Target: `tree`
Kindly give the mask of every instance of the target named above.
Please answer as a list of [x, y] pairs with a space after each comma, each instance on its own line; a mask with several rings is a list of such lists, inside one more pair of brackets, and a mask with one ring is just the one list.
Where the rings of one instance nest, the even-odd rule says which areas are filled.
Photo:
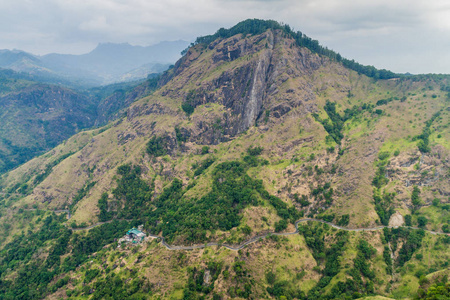
[[210, 147], [208, 146], [203, 146], [201, 150], [201, 155], [204, 155], [209, 153], [209, 151]]
[[412, 218], [411, 215], [405, 215], [405, 225], [407, 226], [411, 226], [412, 222]]
[[418, 225], [420, 228], [424, 228], [428, 222], [428, 219], [427, 218], [423, 216], [419, 216], [417, 222], [418, 220]]
[[422, 201], [419, 195], [420, 195], [420, 189], [416, 186], [414, 186], [413, 189], [413, 191], [411, 195], [411, 201], [413, 206], [413, 210], [416, 211], [422, 203]]
[[275, 231], [278, 232], [285, 230], [287, 227], [287, 221], [283, 219], [281, 220], [280, 221], [275, 223]]
[[167, 151], [166, 150], [166, 142], [164, 138], [163, 137], [159, 137], [153, 136], [147, 144], [146, 151], [149, 155], [152, 155], [156, 157], [166, 155]]

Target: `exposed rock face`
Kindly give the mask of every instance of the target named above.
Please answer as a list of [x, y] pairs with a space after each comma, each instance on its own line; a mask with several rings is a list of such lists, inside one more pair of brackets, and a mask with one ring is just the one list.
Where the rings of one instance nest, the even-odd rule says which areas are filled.
[[257, 64], [256, 69], [253, 76], [253, 80], [250, 93], [248, 96], [248, 99], [243, 111], [243, 117], [241, 125], [238, 129], [239, 132], [243, 131], [253, 125], [262, 108], [263, 103], [263, 99], [265, 95], [267, 75], [268, 70], [272, 54], [272, 50], [265, 50], [261, 55]]
[[206, 286], [210, 284], [212, 278], [210, 270], [207, 269], [204, 274], [203, 283], [204, 286]]
[[[202, 137], [203, 143], [216, 144], [245, 131], [250, 127], [261, 122], [267, 114], [279, 119], [293, 109], [301, 106], [308, 113], [316, 111], [316, 104], [312, 103], [316, 96], [314, 91], [315, 87], [307, 78], [320, 68], [329, 62], [329, 60], [316, 55], [306, 49], [293, 47], [295, 42], [282, 36], [281, 32], [270, 30], [263, 34], [245, 38], [239, 35], [226, 39], [214, 41], [204, 49], [200, 44], [191, 48], [185, 57], [179, 61], [171, 71], [165, 74], [159, 84], [164, 85], [176, 76], [178, 81], [172, 85], [176, 88], [162, 92], [163, 96], [179, 97], [184, 84], [190, 83], [197, 87], [183, 95], [184, 101], [195, 107], [209, 103], [217, 103], [223, 105], [226, 109], [221, 117], [221, 135], [201, 131], [202, 136], [212, 136], [207, 142]], [[201, 53], [211, 50], [212, 54], [205, 63], [206, 69], [190, 68], [191, 64], [197, 63]], [[300, 79], [301, 86], [290, 88], [280, 97], [281, 90], [293, 78]], [[208, 74], [218, 68], [227, 63], [231, 63], [230, 67], [224, 68], [222, 72], [215, 77]], [[205, 129], [204, 122], [198, 125]], [[205, 81], [205, 74], [209, 75]]]
[[396, 212], [396, 213], [392, 215], [389, 221], [389, 226], [398, 227], [403, 225], [404, 223], [404, 219], [402, 215], [398, 212]]

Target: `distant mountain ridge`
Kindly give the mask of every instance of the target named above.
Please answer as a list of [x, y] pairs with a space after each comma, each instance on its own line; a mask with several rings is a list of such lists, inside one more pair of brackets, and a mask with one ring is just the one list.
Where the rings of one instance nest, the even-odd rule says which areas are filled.
[[50, 77], [61, 77], [66, 80], [70, 80], [75, 81], [82, 85], [89, 86], [93, 86], [113, 83], [123, 81], [130, 81], [144, 78], [151, 73], [158, 73], [164, 71], [180, 57], [180, 52], [187, 47], [188, 42], [179, 40], [180, 41], [166, 41], [150, 46], [134, 46], [127, 43], [118, 44], [110, 43], [101, 43], [95, 49], [88, 53], [80, 55], [62, 54], [58, 54], [54, 53], [41, 56], [34, 55], [20, 50], [0, 50], [0, 68], [11, 69], [18, 72], [23, 72], [35, 75]]

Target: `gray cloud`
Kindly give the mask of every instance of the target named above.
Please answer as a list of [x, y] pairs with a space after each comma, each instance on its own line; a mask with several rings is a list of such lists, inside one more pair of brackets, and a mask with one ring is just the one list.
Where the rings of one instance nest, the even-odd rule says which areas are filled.
[[51, 52], [78, 53], [88, 52], [100, 42], [129, 42], [133, 44], [148, 45], [163, 40], [194, 40], [196, 36], [214, 33], [219, 27], [229, 27], [246, 18], [257, 18], [272, 19], [283, 22], [313, 38], [318, 39], [322, 44], [362, 63], [369, 64], [399, 72], [428, 73], [450, 73], [450, 63], [448, 49], [450, 38], [450, 2], [442, 0], [436, 0], [425, 3], [421, 0], [374, 0], [370, 1], [352, 0], [202, 0], [195, 1], [177, 0], [157, 1], [153, 0], [17, 0], [0, 2], [0, 48], [18, 48], [34, 53], [43, 54]]

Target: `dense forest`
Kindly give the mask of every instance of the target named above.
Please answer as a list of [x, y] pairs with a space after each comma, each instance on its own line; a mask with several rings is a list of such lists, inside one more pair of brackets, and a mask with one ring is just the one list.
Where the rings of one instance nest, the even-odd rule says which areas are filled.
[[[182, 237], [187, 243], [204, 242], [208, 231], [220, 230], [227, 231], [240, 225], [241, 217], [241, 211], [248, 206], [257, 206], [265, 201], [275, 208], [282, 220], [276, 224], [276, 231], [283, 231], [287, 226], [287, 222], [294, 222], [302, 216], [302, 212], [296, 210], [294, 206], [288, 207], [286, 203], [277, 197], [269, 194], [264, 188], [261, 180], [252, 179], [247, 173], [248, 168], [267, 163], [258, 157], [263, 151], [263, 147], [249, 147], [247, 155], [243, 156], [242, 161], [235, 161], [223, 162], [215, 165], [212, 171], [212, 191], [199, 199], [184, 197], [185, 192], [194, 186], [190, 184], [184, 189], [181, 181], [175, 177], [170, 186], [166, 187], [156, 200], [152, 201], [153, 186], [145, 182], [141, 177], [141, 168], [137, 166], [123, 165], [118, 168], [117, 186], [113, 191], [114, 199], [109, 202], [107, 194], [103, 195], [99, 202], [99, 220], [105, 221], [115, 218], [139, 221], [154, 234], [161, 233], [170, 242], [177, 237]], [[154, 137], [149, 141], [147, 150], [155, 156], [159, 155], [162, 148], [157, 146], [162, 139]], [[194, 171], [196, 177], [213, 165], [214, 159], [207, 157]]]

